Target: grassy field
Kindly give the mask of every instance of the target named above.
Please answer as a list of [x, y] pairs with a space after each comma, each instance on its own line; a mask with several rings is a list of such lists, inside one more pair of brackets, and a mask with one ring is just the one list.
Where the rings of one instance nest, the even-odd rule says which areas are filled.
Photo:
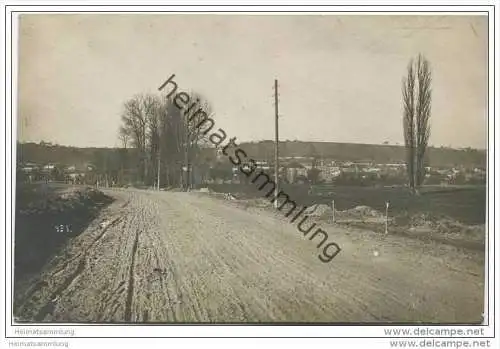
[[330, 203], [334, 199], [337, 210], [343, 210], [362, 205], [368, 206], [383, 212], [385, 208], [385, 202], [390, 201], [390, 215], [395, 216], [403, 214], [413, 215], [422, 213], [437, 216], [447, 216], [465, 224], [484, 224], [486, 211], [486, 187], [461, 187], [439, 188], [434, 187], [424, 188], [419, 196], [413, 196], [404, 188], [399, 187], [391, 188], [349, 187], [337, 187], [332, 195], [326, 196], [317, 196], [308, 198], [309, 203]]
[[[446, 216], [454, 219], [463, 224], [484, 224], [486, 211], [486, 186], [452, 186], [448, 187], [432, 186], [422, 188], [420, 196], [412, 196], [405, 187], [353, 187], [339, 186], [330, 188], [328, 195], [309, 195], [309, 186], [300, 186], [284, 185], [283, 189], [294, 201], [301, 205], [324, 204], [330, 205], [333, 199], [337, 210], [344, 210], [363, 205], [368, 206], [380, 211], [385, 211], [385, 202], [390, 201], [390, 216], [424, 214], [429, 214], [435, 216]], [[263, 197], [267, 191], [258, 191], [254, 185], [239, 185], [225, 184], [210, 186], [216, 192], [230, 192], [243, 197]]]

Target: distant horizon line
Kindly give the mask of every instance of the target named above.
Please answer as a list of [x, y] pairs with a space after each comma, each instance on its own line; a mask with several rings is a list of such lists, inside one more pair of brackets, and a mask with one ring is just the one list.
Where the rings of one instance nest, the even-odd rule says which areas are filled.
[[[373, 146], [381, 146], [404, 147], [405, 145], [398, 142], [394, 143], [389, 142], [387, 143], [369, 143], [347, 142], [325, 141], [296, 140], [291, 140], [288, 139], [284, 140], [280, 140], [279, 143], [283, 143], [287, 142], [294, 143], [292, 142], [313, 143], [323, 143], [346, 144], [364, 145]], [[43, 143], [47, 144], [51, 144], [55, 146], [59, 146], [72, 148], [91, 149], [124, 149], [120, 146], [81, 146], [57, 143], [58, 142], [39, 140], [41, 141], [27, 140], [18, 140], [15, 142], [22, 144], [26, 144], [30, 143], [39, 144]], [[440, 145], [429, 145], [428, 148], [444, 148], [457, 150], [472, 149], [472, 150], [487, 151], [487, 148], [478, 148], [470, 146], [462, 146]], [[260, 140], [256, 140], [240, 141], [240, 144], [271, 142], [274, 143], [274, 140], [270, 139], [264, 139]]]

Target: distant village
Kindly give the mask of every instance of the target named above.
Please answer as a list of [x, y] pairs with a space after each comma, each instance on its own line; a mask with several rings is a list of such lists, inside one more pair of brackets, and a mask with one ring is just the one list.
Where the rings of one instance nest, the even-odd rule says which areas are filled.
[[[308, 157], [280, 157], [280, 170], [279, 176], [281, 181], [292, 184], [308, 184], [331, 183], [348, 185], [405, 184], [407, 179], [405, 163], [376, 163], [372, 161], [349, 161]], [[483, 184], [486, 180], [486, 169], [477, 167], [428, 167], [426, 169], [426, 184]], [[207, 183], [240, 183], [242, 177], [238, 166], [231, 166], [231, 176], [225, 176], [221, 178], [209, 178]], [[256, 160], [257, 168], [269, 174], [274, 174], [274, 162], [267, 160]], [[218, 153], [218, 158], [222, 157]]]
[[[310, 157], [280, 157], [279, 177], [282, 182], [292, 184], [312, 184], [329, 183], [341, 185], [402, 185], [406, 183], [406, 167], [404, 163], [376, 163], [372, 161], [350, 161]], [[45, 181], [61, 181], [74, 184], [87, 184], [107, 186], [115, 186], [132, 185], [134, 169], [123, 170], [112, 170], [100, 168], [91, 162], [81, 165], [66, 165], [55, 163], [47, 163], [43, 164], [30, 162], [18, 163], [18, 181], [28, 182]], [[207, 161], [202, 165], [192, 165], [192, 183], [199, 186], [208, 184], [243, 183], [247, 180], [237, 166], [233, 166], [222, 154], [218, 153], [213, 160]], [[426, 179], [425, 184], [444, 185], [473, 184], [484, 184], [486, 180], [486, 168], [460, 166], [454, 167], [430, 167], [426, 168]], [[270, 175], [274, 175], [274, 161], [267, 159], [256, 160], [257, 168]]]

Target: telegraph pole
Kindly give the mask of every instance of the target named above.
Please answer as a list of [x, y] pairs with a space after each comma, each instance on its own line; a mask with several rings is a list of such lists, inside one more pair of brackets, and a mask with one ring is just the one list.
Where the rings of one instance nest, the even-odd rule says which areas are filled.
[[188, 154], [189, 148], [189, 136], [188, 125], [186, 122], [185, 129], [185, 168], [184, 179], [185, 191], [189, 191], [189, 152]]
[[275, 184], [275, 189], [274, 208], [278, 209], [278, 204], [279, 182], [279, 133], [278, 129], [279, 125], [278, 118], [278, 81], [276, 78], [274, 83], [275, 101], [275, 180], [276, 186]]
[[159, 192], [160, 188], [160, 158], [161, 160], [160, 148], [158, 151], [158, 156], [157, 167], [158, 165], [157, 174], [157, 189]]

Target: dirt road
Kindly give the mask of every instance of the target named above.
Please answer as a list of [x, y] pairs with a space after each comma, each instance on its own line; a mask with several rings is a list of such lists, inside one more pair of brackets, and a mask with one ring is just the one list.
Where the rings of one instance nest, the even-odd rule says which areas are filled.
[[336, 227], [321, 224], [343, 251], [329, 263], [320, 262], [315, 244], [304, 238], [295, 226], [268, 212], [234, 207], [231, 203], [200, 194], [122, 190], [110, 191], [105, 193], [116, 198], [84, 232], [73, 240], [64, 255], [57, 256], [45, 269], [43, 275], [22, 293], [15, 313], [21, 318], [42, 321], [85, 322], [337, 322], [449, 322], [476, 323], [482, 321], [484, 274], [483, 270], [484, 256], [477, 252], [461, 250], [445, 245]]

